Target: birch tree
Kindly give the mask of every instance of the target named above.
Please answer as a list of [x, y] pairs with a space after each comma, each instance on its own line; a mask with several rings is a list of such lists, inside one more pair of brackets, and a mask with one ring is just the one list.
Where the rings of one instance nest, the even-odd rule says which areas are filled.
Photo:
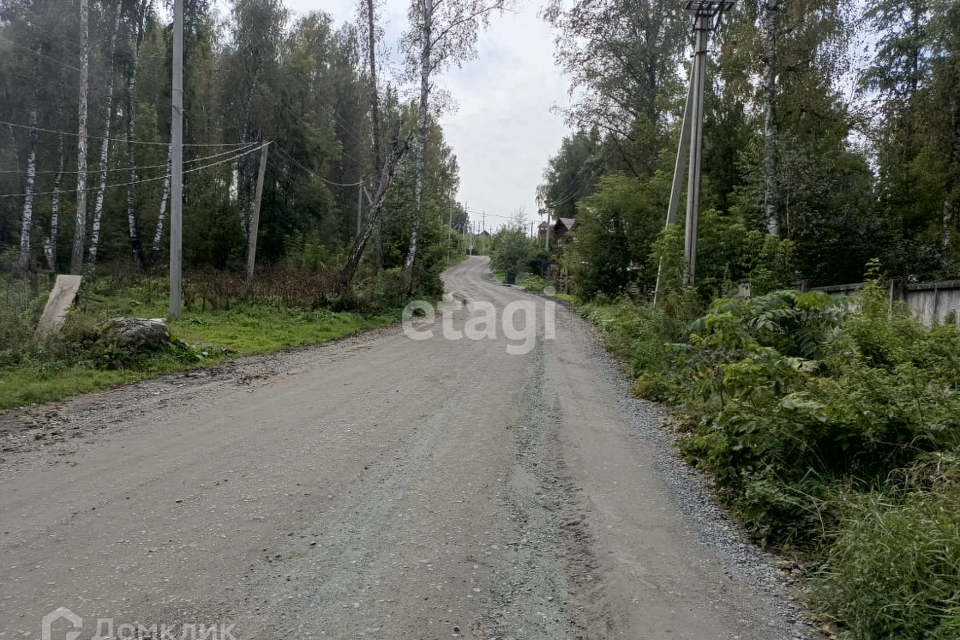
[[405, 265], [411, 289], [413, 286], [412, 270], [416, 259], [420, 230], [428, 116], [430, 110], [431, 78], [450, 64], [458, 65], [476, 55], [475, 47], [480, 29], [488, 25], [492, 12], [502, 12], [505, 7], [505, 0], [414, 0], [408, 11], [410, 30], [403, 36], [403, 44], [407, 52], [408, 71], [419, 78], [419, 95], [417, 119], [417, 132], [414, 147], [415, 172], [413, 209], [411, 215], [410, 236]]
[[779, 0], [766, 0], [761, 4], [763, 44], [763, 60], [762, 94], [764, 125], [763, 135], [764, 143], [764, 210], [767, 232], [772, 235], [779, 235], [778, 179], [779, 171], [779, 132], [776, 109], [777, 93], [777, 39]]
[[377, 83], [377, 45], [380, 34], [377, 24], [377, 16], [375, 0], [362, 0], [360, 7], [360, 17], [367, 30], [367, 60], [370, 85], [369, 89], [371, 118], [373, 123], [373, 147], [374, 167], [378, 170], [379, 176], [367, 219], [360, 232], [351, 244], [347, 259], [339, 275], [337, 283], [337, 293], [342, 295], [349, 285], [361, 260], [367, 243], [374, 229], [378, 229], [378, 267], [382, 266], [381, 216], [388, 190], [393, 181], [397, 167], [408, 150], [409, 138], [401, 140], [401, 122], [397, 123], [392, 139], [390, 156], [382, 158], [380, 132], [381, 124], [381, 108], [379, 90]]
[[116, 44], [120, 21], [122, 4], [118, 2], [116, 6], [109, 47], [109, 73], [107, 77], [106, 96], [104, 108], [104, 117], [103, 134], [101, 142], [99, 164], [99, 184], [95, 204], [90, 244], [89, 253], [89, 269], [92, 271], [96, 263], [100, 237], [101, 223], [107, 179], [109, 168], [109, 153], [111, 128], [113, 117], [114, 81]]
[[78, 120], [78, 142], [77, 205], [71, 264], [71, 273], [77, 275], [82, 272], [86, 237], [87, 209], [86, 191], [87, 171], [87, 125], [88, 107], [87, 103], [89, 79], [89, 17], [88, 0], [80, 0], [80, 74]]
[[57, 271], [57, 261], [60, 201], [65, 159], [65, 151], [64, 134], [62, 130], [63, 124], [63, 97], [64, 89], [63, 74], [61, 70], [57, 104], [57, 117], [56, 121], [58, 130], [57, 139], [57, 169], [54, 178], [52, 196], [49, 235], [44, 241], [44, 250], [50, 271]]
[[353, 277], [362, 257], [364, 249], [373, 231], [379, 224], [388, 190], [394, 178], [396, 169], [401, 160], [406, 153], [409, 145], [409, 139], [400, 139], [400, 129], [399, 124], [394, 135], [390, 154], [386, 159], [383, 165], [368, 219], [351, 246], [348, 257], [337, 281], [337, 293], [343, 295]]
[[34, 87], [30, 110], [29, 150], [28, 152], [25, 196], [21, 224], [20, 251], [18, 266], [19, 276], [24, 277], [29, 269], [31, 261], [31, 236], [33, 224], [33, 194], [37, 170], [37, 143], [38, 135], [37, 126], [39, 103], [39, 86], [42, 80], [40, 59], [42, 54], [42, 47], [39, 41], [36, 45], [34, 60]]
[[143, 257], [137, 212], [136, 191], [137, 176], [134, 137], [137, 103], [136, 84], [141, 47], [144, 35], [144, 26], [149, 0], [142, 0], [133, 4], [132, 26], [130, 32], [130, 57], [127, 67], [126, 94], [126, 148], [127, 162], [129, 167], [127, 193], [127, 223], [132, 254], [135, 264], [139, 267], [143, 267]]
[[155, 231], [151, 248], [150, 261], [150, 265], [154, 264], [160, 251], [162, 236], [167, 212], [167, 208], [170, 191], [172, 156], [172, 144], [168, 146], [168, 151], [166, 165], [166, 170]]
[[[370, 90], [371, 117], [373, 129], [373, 150], [374, 168], [379, 171], [382, 163], [381, 152], [381, 131], [379, 101], [379, 91], [376, 55], [377, 44], [382, 34], [377, 27], [377, 8], [375, 0], [367, 0], [360, 4], [360, 22], [365, 24], [367, 31], [367, 52]], [[383, 251], [382, 226], [378, 214], [377, 219], [377, 241], [376, 252], [378, 272], [383, 270]], [[351, 278], [347, 277], [347, 284]], [[362, 255], [362, 246], [360, 250]]]

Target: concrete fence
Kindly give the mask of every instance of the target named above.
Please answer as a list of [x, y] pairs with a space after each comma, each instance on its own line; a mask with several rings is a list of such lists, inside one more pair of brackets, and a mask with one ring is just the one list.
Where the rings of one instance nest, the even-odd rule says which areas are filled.
[[[954, 317], [954, 321], [960, 326], [960, 280], [953, 280], [928, 283], [908, 283], [901, 280], [889, 280], [886, 285], [890, 302], [903, 301], [911, 311], [926, 325], [942, 324], [951, 313]], [[811, 288], [835, 295], [850, 295], [863, 287], [862, 283]]]

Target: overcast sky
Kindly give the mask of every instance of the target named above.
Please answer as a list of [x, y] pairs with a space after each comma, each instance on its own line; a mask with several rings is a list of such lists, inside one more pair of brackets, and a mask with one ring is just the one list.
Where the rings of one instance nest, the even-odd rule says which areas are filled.
[[[481, 220], [480, 212], [486, 212], [486, 227], [491, 230], [522, 208], [528, 221], [539, 221], [534, 191], [541, 181], [549, 156], [556, 153], [567, 130], [562, 117], [551, 113], [551, 106], [567, 104], [567, 84], [560, 71], [553, 63], [553, 36], [551, 30], [537, 15], [542, 0], [527, 1], [514, 12], [492, 17], [489, 29], [479, 36], [478, 57], [465, 63], [461, 69], [452, 68], [436, 78], [435, 84], [450, 92], [459, 107], [441, 117], [446, 140], [457, 156], [461, 181], [458, 199], [470, 208], [472, 220]], [[287, 7], [299, 16], [317, 10], [331, 13], [338, 24], [354, 19], [357, 4], [354, 0], [329, 0], [321, 4], [308, 0], [286, 0]], [[392, 40], [406, 28], [407, 0], [386, 0], [387, 40]], [[393, 46], [393, 64], [399, 65], [401, 56]]]

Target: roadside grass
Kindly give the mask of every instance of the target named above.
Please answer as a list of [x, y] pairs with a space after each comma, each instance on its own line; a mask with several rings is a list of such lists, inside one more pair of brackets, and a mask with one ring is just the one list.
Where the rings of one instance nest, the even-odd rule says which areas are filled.
[[779, 291], [747, 300], [720, 299], [704, 310], [688, 296], [666, 297], [660, 307], [605, 299], [578, 305], [578, 312], [598, 327], [609, 351], [632, 367], [635, 395], [671, 405], [683, 434], [678, 445], [687, 460], [712, 476], [718, 499], [757, 542], [799, 561], [814, 621], [834, 637], [855, 640], [943, 640], [960, 638], [960, 384], [960, 332], [952, 321], [926, 328], [903, 307], [890, 304], [880, 283], [868, 283], [851, 304], [816, 292]]
[[28, 365], [0, 371], [0, 410], [56, 401], [71, 396], [109, 388], [159, 375], [161, 371], [99, 370], [91, 366], [78, 365], [59, 367], [40, 365]]
[[335, 312], [324, 310], [302, 312], [294, 309], [278, 309], [260, 306], [254, 306], [222, 312], [213, 312], [184, 314], [182, 318], [168, 323], [171, 333], [182, 340], [199, 348], [209, 346], [228, 350], [230, 354], [249, 355], [325, 342], [365, 330], [386, 326], [400, 320], [399, 312], [374, 315], [368, 315], [352, 312]]
[[129, 354], [91, 346], [96, 326], [104, 320], [116, 316], [158, 318], [167, 315], [166, 285], [158, 279], [144, 279], [120, 288], [106, 278], [95, 283], [71, 313], [61, 334], [47, 339], [37, 338], [35, 328], [46, 296], [42, 293], [40, 303], [20, 294], [21, 283], [0, 283], [4, 299], [19, 301], [18, 305], [8, 305], [0, 315], [0, 334], [5, 340], [0, 346], [0, 410], [60, 400], [69, 396], [108, 388], [160, 375], [218, 363], [233, 357], [260, 354], [327, 342], [363, 331], [388, 326], [400, 320], [400, 309], [390, 309], [371, 314], [354, 311], [304, 310], [270, 304], [244, 303], [233, 304], [229, 309], [187, 308], [179, 319], [167, 322], [173, 340], [166, 350], [147, 354]]
[[546, 286], [551, 285], [551, 283], [537, 275], [529, 275], [521, 281], [517, 283], [525, 289], [525, 290], [537, 293], [543, 293]]

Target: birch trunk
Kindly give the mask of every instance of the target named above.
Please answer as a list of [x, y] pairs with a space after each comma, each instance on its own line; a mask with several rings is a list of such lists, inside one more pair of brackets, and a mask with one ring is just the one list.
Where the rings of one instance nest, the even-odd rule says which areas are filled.
[[157, 256], [159, 254], [166, 213], [170, 190], [172, 154], [172, 143], [168, 148], [168, 154], [166, 166], [166, 174], [163, 187], [157, 224], [151, 249], [151, 255], [150, 262], [152, 266]]
[[[65, 155], [64, 135], [61, 131], [58, 135], [57, 151], [58, 155], [58, 165], [54, 180], [52, 196], [50, 227], [50, 234], [43, 244], [50, 271], [57, 271], [58, 230], [61, 188], [62, 184]], [[62, 129], [63, 101], [58, 99], [57, 117], [58, 129]], [[61, 72], [60, 91], [60, 96], [64, 95], [63, 86], [63, 76]]]
[[376, 46], [375, 9], [374, 0], [367, 0], [368, 44], [368, 52], [370, 75], [371, 105], [371, 112], [373, 131], [374, 166], [379, 170], [381, 166], [381, 136], [378, 87], [377, 79]]
[[34, 69], [34, 88], [29, 119], [30, 124], [25, 195], [21, 224], [20, 251], [18, 266], [18, 273], [20, 277], [25, 277], [31, 266], [31, 236], [33, 224], [33, 203], [36, 174], [36, 161], [38, 133], [37, 128], [39, 97], [41, 46], [38, 42], [35, 50]]
[[121, 13], [121, 5], [118, 1], [115, 12], [115, 17], [111, 37], [109, 51], [110, 64], [106, 90], [106, 101], [104, 111], [104, 126], [99, 159], [99, 185], [95, 205], [89, 252], [89, 258], [88, 269], [92, 272], [96, 265], [103, 207], [108, 171], [110, 138], [113, 115], [113, 96], [115, 69], [115, 51]]
[[382, 210], [388, 189], [394, 177], [396, 168], [408, 148], [407, 141], [399, 142], [399, 126], [394, 139], [393, 150], [389, 158], [387, 158], [382, 169], [370, 214], [362, 230], [355, 239], [346, 262], [339, 276], [336, 290], [338, 294], [342, 294], [348, 287], [363, 254], [366, 245], [374, 229], [379, 229]]
[[421, 41], [420, 68], [421, 83], [418, 116], [418, 128], [415, 149], [415, 200], [411, 220], [411, 230], [408, 251], [405, 262], [405, 268], [408, 272], [409, 286], [413, 287], [412, 269], [414, 265], [418, 242], [421, 213], [423, 182], [425, 169], [425, 148], [427, 128], [427, 114], [429, 103], [429, 86], [431, 66], [432, 40], [433, 0], [422, 0], [423, 6]]
[[764, 212], [768, 233], [775, 235], [780, 234], [778, 197], [779, 149], [779, 138], [776, 106], [777, 64], [777, 22], [778, 0], [768, 0], [763, 6], [762, 20], [764, 47], [763, 98], [764, 106]]
[[942, 245], [944, 250], [950, 252], [952, 231], [960, 206], [960, 98], [954, 102], [952, 110], [952, 145], [950, 159], [951, 174], [953, 178], [952, 183], [947, 185], [947, 191], [944, 201], [942, 219]]
[[80, 77], [78, 119], [78, 163], [77, 186], [77, 210], [71, 264], [71, 274], [78, 275], [82, 272], [86, 235], [87, 210], [86, 195], [87, 165], [87, 105], [89, 62], [88, 19], [88, 0], [80, 0]]
[[[379, 171], [381, 167], [381, 134], [378, 86], [377, 79], [376, 46], [377, 39], [375, 21], [375, 7], [374, 0], [367, 0], [368, 54], [370, 74], [371, 112], [373, 133], [374, 168]], [[376, 260], [378, 273], [383, 271], [384, 259], [381, 224], [378, 217], [376, 232]]]
[[126, 93], [126, 142], [127, 160], [129, 168], [127, 195], [127, 210], [128, 230], [131, 243], [132, 256], [137, 267], [143, 269], [143, 256], [136, 205], [136, 185], [137, 177], [134, 139], [136, 96], [136, 83], [140, 53], [144, 29], [144, 16], [146, 12], [146, 0], [137, 7], [136, 28], [133, 39], [133, 55], [128, 71]]

